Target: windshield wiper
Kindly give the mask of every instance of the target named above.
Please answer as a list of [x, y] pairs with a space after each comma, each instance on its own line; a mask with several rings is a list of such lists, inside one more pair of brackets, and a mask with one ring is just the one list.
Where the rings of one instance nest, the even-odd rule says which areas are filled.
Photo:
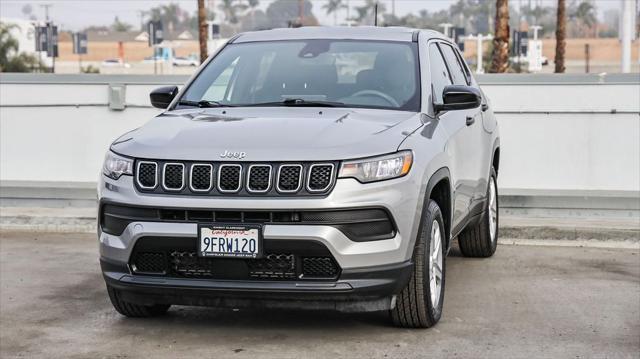
[[232, 105], [223, 104], [219, 102], [215, 101], [202, 100], [200, 101], [199, 101], [182, 100], [178, 102], [178, 105], [192, 106], [197, 107], [203, 108], [222, 107], [232, 107]]
[[316, 100], [307, 100], [300, 98], [287, 98], [281, 101], [259, 103], [244, 105], [247, 106], [257, 107], [262, 106], [280, 106], [303, 107], [342, 107], [346, 104], [339, 102], [326, 101]]

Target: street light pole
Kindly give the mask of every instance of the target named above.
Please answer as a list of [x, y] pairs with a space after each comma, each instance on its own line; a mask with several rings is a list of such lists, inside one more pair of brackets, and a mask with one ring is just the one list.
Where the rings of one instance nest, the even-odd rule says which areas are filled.
[[631, 72], [631, 50], [632, 24], [632, 16], [634, 15], [634, 11], [632, 5], [634, 5], [632, 1], [626, 0], [622, 0], [621, 9], [622, 22], [621, 35], [622, 48], [621, 69], [623, 73], [627, 73]]

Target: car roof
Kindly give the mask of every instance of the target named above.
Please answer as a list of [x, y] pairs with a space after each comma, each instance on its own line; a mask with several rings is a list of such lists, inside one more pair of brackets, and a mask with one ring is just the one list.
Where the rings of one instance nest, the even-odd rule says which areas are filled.
[[430, 38], [434, 38], [447, 39], [440, 33], [433, 30], [425, 30], [402, 27], [384, 27], [362, 26], [353, 27], [339, 26], [332, 27], [316, 26], [307, 26], [309, 27], [291, 28], [281, 28], [269, 30], [241, 33], [230, 42], [235, 43], [287, 40], [328, 39], [369, 40], [412, 42], [416, 40], [418, 32]]

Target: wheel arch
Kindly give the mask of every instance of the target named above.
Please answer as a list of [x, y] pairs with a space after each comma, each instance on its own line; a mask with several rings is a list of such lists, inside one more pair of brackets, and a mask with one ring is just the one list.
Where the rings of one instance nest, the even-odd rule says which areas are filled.
[[423, 208], [428, 208], [427, 202], [432, 199], [437, 202], [442, 213], [445, 226], [445, 237], [447, 241], [447, 248], [449, 248], [451, 244], [451, 228], [453, 216], [453, 202], [452, 189], [450, 177], [450, 170], [446, 167], [442, 167], [435, 172], [429, 179], [427, 186]]

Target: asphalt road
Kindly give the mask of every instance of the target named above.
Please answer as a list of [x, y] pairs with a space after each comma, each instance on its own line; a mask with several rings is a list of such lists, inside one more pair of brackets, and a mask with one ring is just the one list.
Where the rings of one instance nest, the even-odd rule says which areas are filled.
[[118, 315], [110, 306], [97, 262], [97, 246], [93, 236], [85, 234], [56, 234], [2, 233], [0, 241], [0, 357], [51, 358], [65, 357], [78, 358], [251, 358], [266, 357], [289, 358], [385, 358], [419, 357], [496, 358], [572, 358], [581, 357], [638, 358], [640, 354], [640, 255], [637, 250], [500, 245], [494, 258], [482, 260], [461, 258], [455, 251], [448, 259], [444, 316], [436, 327], [426, 330], [407, 330], [391, 327], [383, 314], [345, 314], [325, 312], [244, 310], [238, 311], [204, 308], [173, 307], [165, 318], [129, 320]]

